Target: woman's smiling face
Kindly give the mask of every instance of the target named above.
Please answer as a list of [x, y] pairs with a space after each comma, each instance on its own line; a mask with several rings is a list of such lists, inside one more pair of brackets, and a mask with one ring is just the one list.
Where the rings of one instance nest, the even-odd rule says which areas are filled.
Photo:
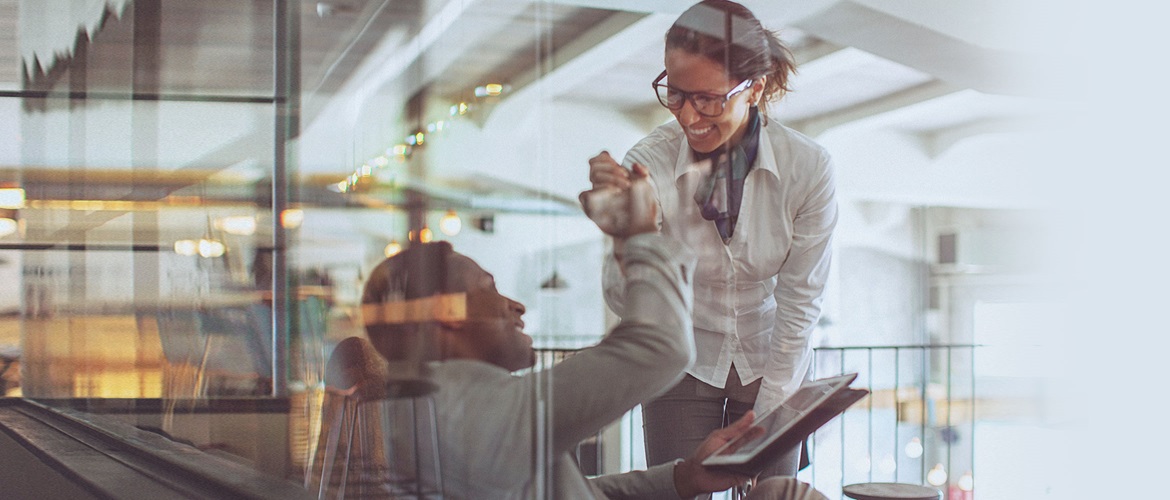
[[[728, 143], [738, 143], [746, 129], [751, 105], [763, 86], [762, 82], [754, 80], [749, 88], [732, 96], [725, 104], [722, 115], [714, 117], [701, 116], [688, 100], [680, 109], [671, 111], [682, 127], [691, 148], [699, 153], [709, 153]], [[742, 82], [729, 80], [723, 66], [703, 56], [676, 49], [668, 49], [664, 55], [668, 86], [681, 91], [695, 93], [705, 93], [724, 96]]]

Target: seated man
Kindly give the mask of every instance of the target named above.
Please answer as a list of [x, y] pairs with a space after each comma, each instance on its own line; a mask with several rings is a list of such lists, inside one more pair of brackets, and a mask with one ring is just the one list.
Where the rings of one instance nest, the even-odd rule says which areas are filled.
[[[532, 339], [523, 332], [525, 306], [498, 293], [492, 275], [444, 242], [417, 244], [379, 264], [372, 272], [362, 299], [368, 335], [374, 347], [389, 361], [390, 378], [438, 388], [432, 395], [436, 408], [443, 493], [450, 498], [684, 498], [744, 483], [747, 478], [705, 470], [698, 462], [720, 445], [750, 428], [750, 417], [713, 433], [688, 459], [636, 472], [586, 479], [569, 453], [576, 444], [676, 382], [695, 355], [691, 335], [691, 282], [694, 257], [686, 247], [654, 232], [654, 213], [627, 205], [631, 218], [617, 227], [599, 223], [603, 230], [625, 239], [620, 258], [627, 275], [628, 314], [599, 344], [576, 353], [551, 368], [515, 376], [512, 372], [534, 366]], [[757, 484], [749, 498], [824, 499], [818, 492], [791, 478], [774, 478]], [[648, 191], [629, 190], [630, 205], [652, 206]], [[537, 456], [542, 440], [551, 448], [550, 457]], [[548, 429], [538, 424], [542, 408], [546, 409]], [[544, 475], [537, 474], [539, 462], [548, 465]]]

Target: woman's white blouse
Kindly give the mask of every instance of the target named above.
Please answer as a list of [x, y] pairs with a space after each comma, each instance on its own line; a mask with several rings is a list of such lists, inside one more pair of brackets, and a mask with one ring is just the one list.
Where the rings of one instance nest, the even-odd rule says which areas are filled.
[[[771, 119], [761, 130], [757, 160], [746, 179], [740, 213], [732, 239], [725, 246], [713, 222], [704, 219], [692, 197], [706, 165], [695, 165], [680, 125], [675, 120], [656, 129], [628, 152], [622, 163], [629, 169], [634, 162], [646, 166], [660, 206], [659, 221], [661, 232], [689, 245], [699, 255], [694, 284], [694, 332], [697, 354], [696, 363], [687, 372], [711, 386], [723, 387], [733, 363], [744, 384], [764, 378], [755, 406], [757, 413], [771, 408], [793, 392], [803, 380], [812, 359], [809, 338], [821, 312], [821, 301], [829, 272], [832, 234], [837, 218], [833, 170], [829, 154], [819, 144]], [[624, 277], [612, 255], [606, 261], [603, 279], [607, 304], [620, 316], [623, 312]]]

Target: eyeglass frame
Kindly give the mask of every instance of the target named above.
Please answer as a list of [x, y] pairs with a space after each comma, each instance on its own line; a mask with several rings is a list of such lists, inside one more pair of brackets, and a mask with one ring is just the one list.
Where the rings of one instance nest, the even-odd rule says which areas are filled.
[[[726, 94], [722, 96], [705, 92], [687, 92], [673, 88], [668, 85], [660, 83], [662, 79], [667, 78], [667, 71], [663, 70], [657, 78], [653, 81], [651, 85], [660, 104], [667, 109], [673, 111], [677, 111], [682, 109], [686, 102], [690, 102], [695, 112], [702, 116], [710, 118], [721, 116], [726, 111], [726, 103], [734, 96], [748, 89], [755, 82], [754, 78], [746, 79], [740, 83]], [[694, 101], [695, 95], [703, 95], [715, 98], [723, 97], [719, 102], [719, 111], [715, 114], [708, 114], [701, 111]], [[663, 96], [658, 92], [659, 87], [666, 88], [668, 92], [672, 91], [682, 95], [683, 99], [682, 104], [676, 108], [672, 108], [663, 101]]]

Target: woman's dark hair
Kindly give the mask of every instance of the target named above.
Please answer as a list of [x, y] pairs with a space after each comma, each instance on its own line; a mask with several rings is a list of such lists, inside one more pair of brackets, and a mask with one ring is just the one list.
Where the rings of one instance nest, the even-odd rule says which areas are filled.
[[752, 12], [741, 4], [727, 0], [703, 0], [682, 13], [666, 34], [666, 50], [681, 50], [705, 57], [723, 66], [732, 80], [745, 80], [768, 76], [760, 103], [761, 115], [766, 119], [766, 104], [770, 99], [782, 97], [788, 90], [788, 76], [796, 71], [793, 55], [776, 34], [764, 28]]

